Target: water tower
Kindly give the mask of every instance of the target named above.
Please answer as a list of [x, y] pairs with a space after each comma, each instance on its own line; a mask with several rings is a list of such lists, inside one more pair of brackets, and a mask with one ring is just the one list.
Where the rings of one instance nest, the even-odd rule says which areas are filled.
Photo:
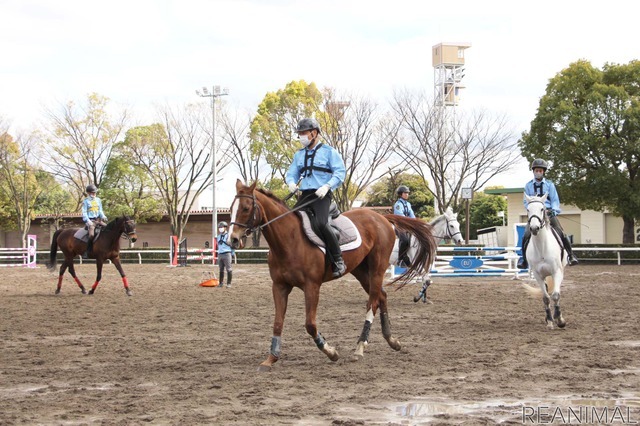
[[434, 101], [436, 106], [445, 107], [458, 105], [459, 91], [464, 88], [462, 81], [464, 77], [465, 66], [464, 53], [465, 49], [471, 47], [471, 43], [442, 42], [432, 47], [432, 64], [434, 68]]

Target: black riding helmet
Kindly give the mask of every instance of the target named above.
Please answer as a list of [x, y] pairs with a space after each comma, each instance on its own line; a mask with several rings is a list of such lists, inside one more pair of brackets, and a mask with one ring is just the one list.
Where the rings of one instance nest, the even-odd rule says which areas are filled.
[[410, 193], [410, 191], [408, 187], [404, 185], [400, 185], [396, 190], [397, 195], [399, 195], [399, 196], [404, 193]]
[[534, 159], [531, 164], [531, 170], [533, 170], [535, 168], [542, 168], [545, 172], [548, 168], [548, 163], [543, 159], [541, 159], [537, 158], [539, 159]]
[[86, 187], [86, 193], [93, 193], [97, 192], [97, 187], [95, 185], [91, 184]]
[[296, 128], [296, 132], [301, 132], [309, 130], [317, 130], [319, 134], [321, 131], [320, 126], [317, 120], [313, 118], [304, 118], [299, 121], [297, 126]]

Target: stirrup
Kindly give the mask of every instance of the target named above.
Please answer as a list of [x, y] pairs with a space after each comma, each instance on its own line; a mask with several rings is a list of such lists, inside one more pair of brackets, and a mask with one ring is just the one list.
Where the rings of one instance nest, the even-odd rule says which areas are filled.
[[520, 269], [528, 269], [528, 263], [526, 259], [522, 258], [518, 261], [517, 266], [517, 268]]
[[579, 264], [579, 262], [576, 256], [572, 253], [568, 258], [568, 262], [569, 266], [574, 266], [578, 264]]
[[338, 260], [340, 261], [335, 262], [333, 266], [334, 266], [333, 274], [332, 274], [334, 278], [338, 278], [345, 274], [347, 268], [343, 260]]

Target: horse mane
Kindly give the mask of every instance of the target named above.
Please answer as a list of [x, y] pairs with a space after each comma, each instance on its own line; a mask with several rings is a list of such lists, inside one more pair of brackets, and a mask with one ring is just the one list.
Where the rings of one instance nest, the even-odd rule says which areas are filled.
[[286, 203], [278, 197], [271, 191], [263, 188], [256, 188], [256, 190], [267, 197], [272, 200], [276, 203], [282, 206], [288, 210], [290, 210]]
[[119, 224], [121, 219], [125, 221], [129, 220], [129, 216], [118, 216], [113, 220], [108, 223], [103, 230], [106, 231], [111, 231], [115, 229], [118, 224]]

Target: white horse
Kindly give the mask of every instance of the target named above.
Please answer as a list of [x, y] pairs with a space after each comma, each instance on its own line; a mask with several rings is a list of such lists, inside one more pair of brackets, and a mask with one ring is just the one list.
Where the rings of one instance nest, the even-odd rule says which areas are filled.
[[[461, 245], [464, 241], [460, 229], [460, 224], [457, 219], [457, 215], [449, 206], [443, 215], [438, 216], [428, 223], [433, 227], [432, 233], [436, 240], [452, 241], [457, 245]], [[427, 299], [426, 291], [431, 283], [430, 276], [430, 272], [432, 265], [427, 265], [422, 269], [424, 278], [422, 288], [418, 296], [414, 297], [414, 303], [421, 299], [426, 303]], [[417, 251], [419, 243], [411, 236], [410, 245], [407, 254], [412, 262]], [[399, 247], [399, 240], [396, 238], [390, 260], [390, 264], [394, 266], [397, 262]]]
[[[526, 289], [531, 292], [542, 296], [546, 314], [546, 322], [549, 329], [554, 329], [554, 320], [559, 328], [565, 327], [566, 323], [562, 316], [560, 305], [560, 291], [567, 259], [566, 252], [563, 256], [563, 246], [560, 236], [555, 233], [550, 225], [545, 204], [547, 193], [541, 197], [525, 195], [528, 204], [527, 211], [529, 228], [531, 232], [531, 237], [526, 252], [529, 268], [538, 284], [539, 289], [535, 289], [527, 285]], [[551, 313], [550, 300], [554, 300], [555, 310], [552, 318]]]

